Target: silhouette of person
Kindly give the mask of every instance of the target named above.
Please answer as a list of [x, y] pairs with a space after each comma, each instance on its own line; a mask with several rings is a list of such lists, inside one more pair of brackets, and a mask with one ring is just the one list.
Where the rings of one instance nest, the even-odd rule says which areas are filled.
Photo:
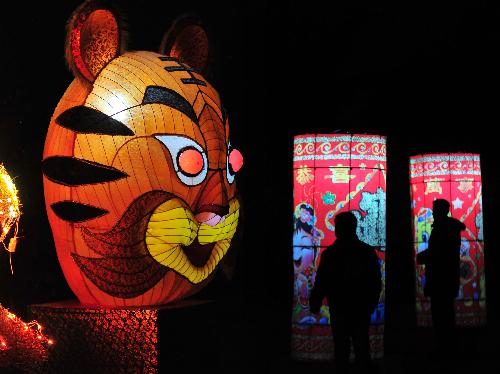
[[359, 240], [356, 233], [357, 219], [352, 212], [338, 213], [334, 221], [337, 240], [322, 253], [320, 262], [310, 300], [310, 309], [312, 313], [317, 313], [325, 296], [331, 312], [332, 333], [334, 342], [335, 365], [339, 371], [347, 371], [349, 363], [351, 344], [351, 338], [354, 351], [356, 364], [367, 369], [370, 365], [369, 330], [370, 317], [378, 303], [381, 290], [381, 276], [380, 267], [375, 248]]
[[428, 248], [417, 255], [417, 263], [425, 265], [425, 276], [424, 295], [430, 298], [432, 320], [438, 353], [445, 354], [451, 354], [455, 347], [455, 317], [454, 300], [458, 296], [460, 281], [460, 261], [461, 231], [465, 230], [466, 226], [458, 220], [449, 216], [450, 204], [446, 199], [436, 199], [433, 203], [433, 223]]

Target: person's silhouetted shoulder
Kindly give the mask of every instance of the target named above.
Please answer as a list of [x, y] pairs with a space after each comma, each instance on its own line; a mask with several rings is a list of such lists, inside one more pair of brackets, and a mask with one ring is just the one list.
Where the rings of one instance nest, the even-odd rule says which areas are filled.
[[457, 219], [452, 217], [447, 217], [447, 225], [449, 225], [450, 230], [452, 230], [456, 232], [458, 232], [462, 231], [466, 229], [466, 225], [464, 223]]

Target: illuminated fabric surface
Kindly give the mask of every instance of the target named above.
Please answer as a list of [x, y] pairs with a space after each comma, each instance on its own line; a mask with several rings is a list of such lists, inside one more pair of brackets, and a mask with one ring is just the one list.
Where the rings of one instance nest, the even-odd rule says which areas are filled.
[[[198, 67], [208, 51], [198, 50], [204, 45], [199, 27], [183, 31], [180, 24], [177, 28], [183, 40], [170, 33], [168, 45], [175, 46], [175, 51], [164, 49], [162, 54], [146, 51], [126, 51], [123, 47], [120, 20], [106, 3], [89, 1], [79, 7], [69, 20], [66, 44], [66, 59], [75, 77], [56, 107], [47, 134], [42, 163], [46, 207], [59, 261], [69, 286], [83, 304], [116, 306], [160, 305], [192, 295], [206, 285], [227, 253], [238, 224], [239, 206], [236, 195], [236, 173], [243, 166], [243, 156], [230, 144], [229, 121], [218, 93], [191, 65]], [[195, 36], [193, 43], [189, 43], [189, 35]], [[188, 53], [191, 46], [196, 53]]]
[[313, 134], [296, 136], [294, 140], [294, 221], [293, 248], [294, 270], [294, 289], [292, 319], [292, 357], [304, 360], [330, 360], [333, 356], [333, 350], [330, 325], [330, 313], [325, 299], [319, 315], [309, 314], [309, 296], [321, 258], [321, 252], [335, 241], [334, 217], [340, 212], [352, 210], [358, 219], [358, 237], [363, 241], [376, 247], [383, 276], [383, 287], [379, 305], [373, 314], [370, 329], [370, 340], [372, 355], [379, 358], [383, 352], [383, 340], [385, 272], [386, 172], [386, 144], [385, 137], [374, 135]]
[[[415, 255], [427, 248], [429, 239], [432, 229], [432, 204], [435, 199], [442, 198], [449, 201], [451, 215], [466, 224], [466, 230], [461, 232], [462, 241], [460, 251], [461, 262], [460, 267], [460, 283], [459, 296], [456, 301], [456, 320], [458, 325], [477, 325], [485, 322], [485, 292], [482, 193], [480, 158], [478, 154], [429, 154], [410, 157], [411, 198], [413, 223], [414, 251]], [[426, 326], [431, 324], [431, 316], [429, 299], [424, 296], [423, 288], [425, 284], [424, 265], [416, 265], [416, 286], [417, 324]]]

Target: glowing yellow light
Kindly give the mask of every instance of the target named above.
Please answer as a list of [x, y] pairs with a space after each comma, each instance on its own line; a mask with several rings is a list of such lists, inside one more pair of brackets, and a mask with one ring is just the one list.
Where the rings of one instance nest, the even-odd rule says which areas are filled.
[[[4, 166], [0, 162], [0, 242], [11, 255], [15, 250], [17, 241], [18, 225], [21, 212], [20, 211], [20, 206], [17, 189], [12, 179], [7, 172]], [[8, 236], [10, 236], [9, 243], [6, 245], [6, 240]], [[11, 261], [11, 270], [13, 273], [12, 265]], [[12, 230], [13, 232], [9, 235]]]

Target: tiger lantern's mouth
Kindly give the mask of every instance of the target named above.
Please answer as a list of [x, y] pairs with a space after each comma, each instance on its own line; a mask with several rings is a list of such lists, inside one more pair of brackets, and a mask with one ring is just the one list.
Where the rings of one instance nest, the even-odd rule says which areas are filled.
[[[201, 244], [195, 239], [191, 244], [186, 247], [182, 246], [182, 249], [193, 266], [200, 267], [206, 264], [215, 245], [215, 243]], [[229, 212], [229, 206], [224, 207], [219, 205], [211, 204], [202, 207], [204, 211], [193, 215], [198, 223], [210, 226], [215, 226], [221, 222]]]
[[149, 252], [157, 262], [177, 272], [193, 283], [199, 283], [209, 276], [226, 253], [237, 228], [239, 213], [239, 201], [235, 198], [229, 201], [229, 208], [214, 206], [209, 209], [205, 207], [201, 213], [193, 214], [187, 205], [180, 199], [173, 197], [157, 207], [151, 215], [147, 227], [145, 238], [146, 245]]
[[[71, 254], [77, 265], [96, 286], [110, 295], [125, 298], [131, 298], [142, 294], [151, 288], [171, 269], [195, 285], [207, 279], [227, 252], [238, 225], [239, 211], [239, 201], [235, 198], [230, 200], [228, 208], [221, 208], [215, 213], [206, 209], [201, 213], [193, 214], [187, 204], [172, 194], [161, 191], [152, 191], [141, 196], [128, 208], [119, 221], [110, 231], [103, 233], [96, 233], [84, 227], [81, 228], [82, 237], [88, 247], [100, 257], [87, 257], [75, 253]], [[223, 216], [216, 214], [225, 212]]]

